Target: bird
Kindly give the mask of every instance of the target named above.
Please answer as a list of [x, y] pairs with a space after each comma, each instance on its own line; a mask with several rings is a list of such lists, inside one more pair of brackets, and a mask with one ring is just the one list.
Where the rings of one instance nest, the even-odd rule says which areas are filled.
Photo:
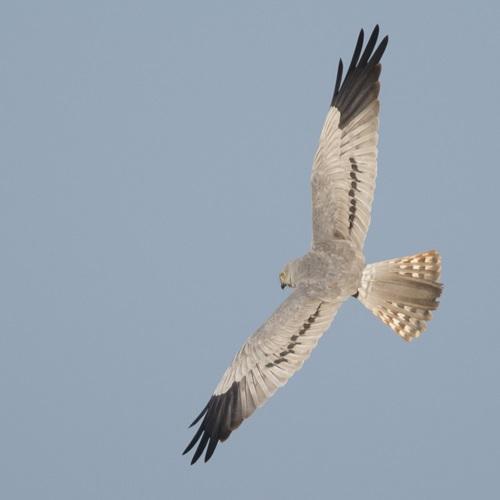
[[377, 44], [380, 29], [377, 24], [364, 45], [364, 30], [360, 31], [350, 63], [344, 75], [342, 58], [339, 62], [332, 100], [323, 126], [313, 163], [310, 183], [312, 194], [312, 244], [307, 253], [285, 265], [279, 276], [281, 288], [291, 288], [292, 292], [259, 329], [248, 338], [225, 372], [206, 405], [190, 426], [200, 425], [183, 453], [188, 453], [196, 446], [191, 463], [195, 464], [205, 451], [205, 463], [211, 458], [219, 442], [223, 441], [274, 394], [303, 364], [329, 327], [342, 304], [352, 296], [357, 299], [405, 341], [412, 341], [423, 332], [438, 305], [443, 286], [439, 281], [441, 270], [441, 255], [435, 250], [365, 265], [363, 248], [370, 221], [377, 169], [381, 60], [388, 43], [388, 35]]

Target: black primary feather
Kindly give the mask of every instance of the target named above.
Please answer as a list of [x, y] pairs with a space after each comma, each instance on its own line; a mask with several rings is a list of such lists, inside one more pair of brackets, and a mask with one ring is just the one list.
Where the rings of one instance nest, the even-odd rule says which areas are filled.
[[230, 388], [225, 393], [212, 396], [209, 402], [204, 409], [190, 426], [191, 427], [201, 421], [199, 428], [182, 454], [186, 454], [198, 444], [190, 464], [194, 464], [200, 457], [206, 449], [205, 462], [211, 458], [219, 441], [223, 441], [227, 439], [233, 430], [235, 430], [241, 423], [243, 419], [239, 394], [240, 386], [240, 382], [233, 382]]
[[380, 75], [380, 60], [387, 46], [388, 40], [387, 36], [382, 39], [377, 47], [377, 42], [380, 28], [376, 25], [363, 51], [364, 31], [360, 31], [349, 67], [342, 82], [342, 64], [339, 65], [331, 106], [337, 108], [340, 113], [339, 127], [343, 128], [369, 105], [378, 98], [379, 88], [378, 79]]

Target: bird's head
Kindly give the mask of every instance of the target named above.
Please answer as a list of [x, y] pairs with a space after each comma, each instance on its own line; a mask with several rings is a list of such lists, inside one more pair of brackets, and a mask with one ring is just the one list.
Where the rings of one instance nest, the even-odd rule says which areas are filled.
[[286, 265], [285, 266], [279, 276], [280, 281], [281, 289], [284, 289], [286, 287], [295, 287], [295, 283], [293, 279], [292, 266], [290, 263]]

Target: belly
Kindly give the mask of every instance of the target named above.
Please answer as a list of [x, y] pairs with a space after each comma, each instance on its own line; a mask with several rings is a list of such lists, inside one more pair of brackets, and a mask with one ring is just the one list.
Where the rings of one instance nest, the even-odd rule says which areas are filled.
[[351, 243], [344, 240], [340, 240], [332, 245], [328, 252], [321, 252], [321, 256], [316, 252], [310, 252], [316, 254], [311, 256], [316, 265], [307, 266], [309, 271], [306, 281], [311, 294], [313, 294], [322, 300], [327, 302], [341, 300], [346, 298], [356, 293], [361, 283], [361, 277], [364, 266], [364, 259], [362, 253], [357, 250]]

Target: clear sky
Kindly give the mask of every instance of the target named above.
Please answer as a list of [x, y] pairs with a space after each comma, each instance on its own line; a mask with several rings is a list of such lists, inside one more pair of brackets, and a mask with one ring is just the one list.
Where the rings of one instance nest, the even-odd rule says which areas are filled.
[[[187, 2], [152, 1], [4, 2], [0, 6], [0, 137], [0, 304], [0, 498], [8, 500], [299, 498], [326, 499], [443, 499], [500, 498], [499, 297], [499, 91], [500, 6], [499, 2], [347, 2], [321, 1]], [[378, 184], [366, 252], [368, 262], [436, 248], [442, 252], [445, 289], [441, 306], [427, 333], [408, 345], [354, 300], [347, 302], [303, 369], [218, 449], [210, 462], [192, 467], [181, 452], [193, 434], [187, 426], [204, 405], [239, 346], [287, 295], [279, 287], [278, 274], [285, 262], [307, 251], [311, 234], [309, 178], [312, 159], [333, 88], [338, 58], [350, 58], [360, 27], [370, 31], [376, 22], [391, 39], [383, 60]]]

